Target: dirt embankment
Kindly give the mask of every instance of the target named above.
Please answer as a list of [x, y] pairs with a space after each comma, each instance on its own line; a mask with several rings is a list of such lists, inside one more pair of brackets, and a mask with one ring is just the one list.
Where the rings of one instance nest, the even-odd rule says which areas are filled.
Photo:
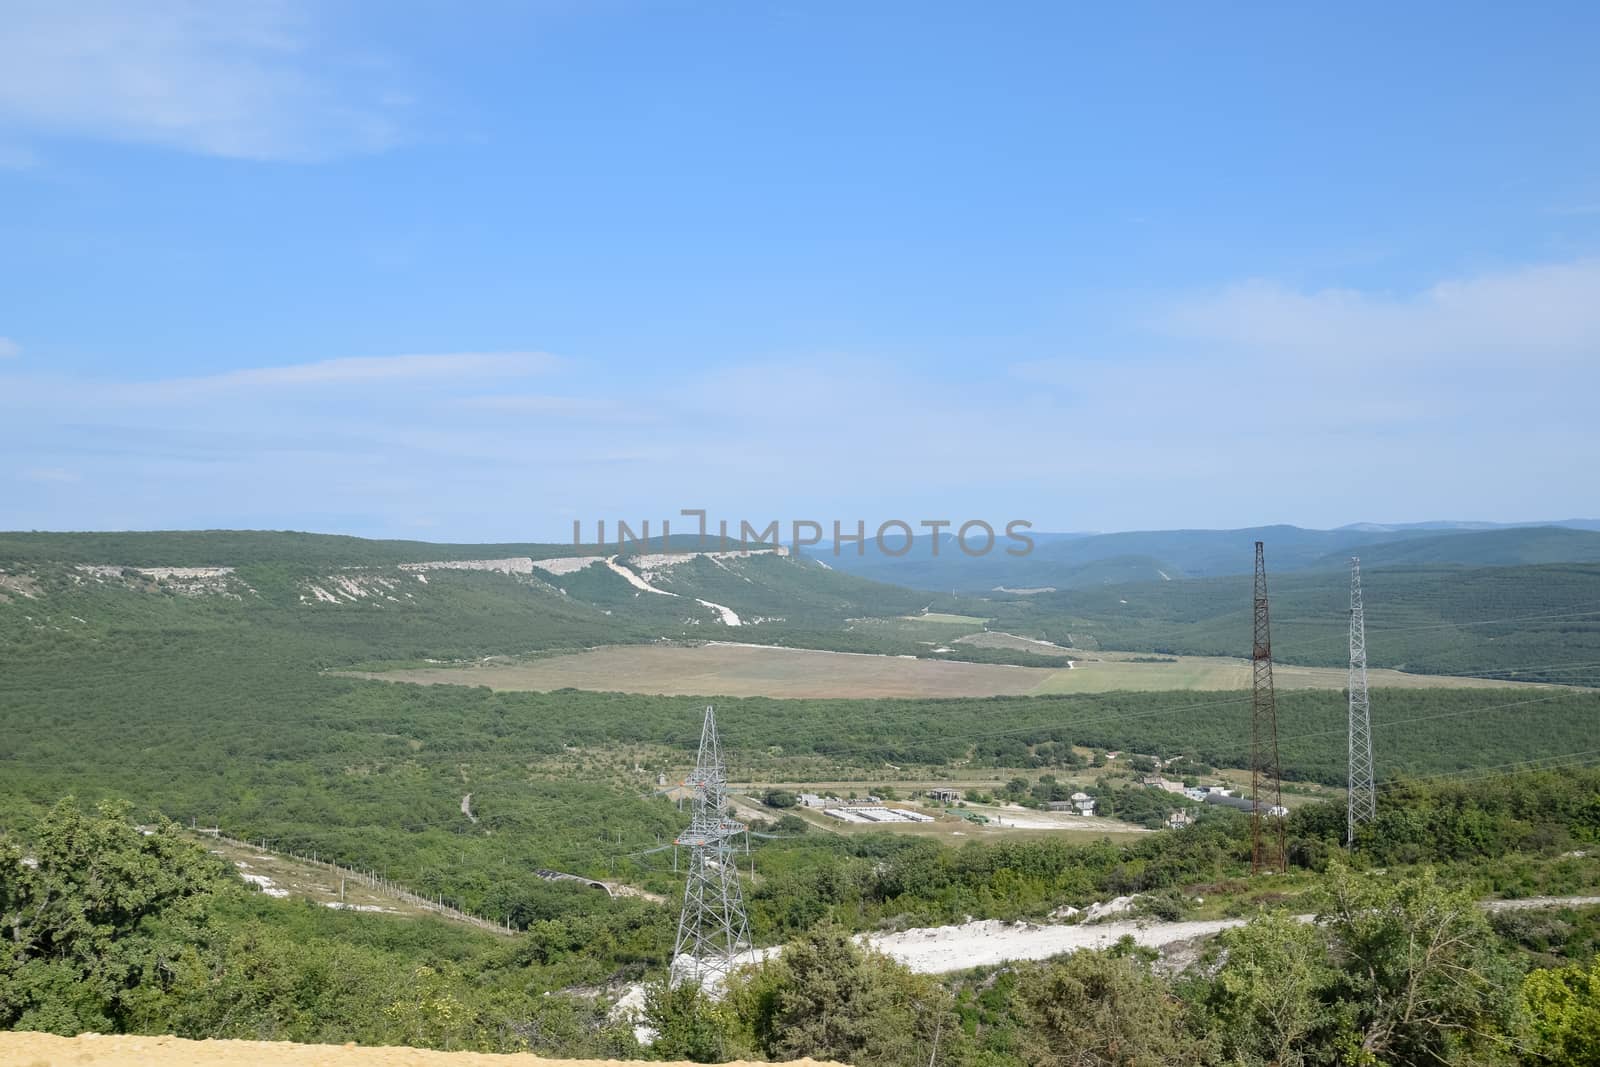
[[[464, 1052], [442, 1052], [401, 1047], [364, 1047], [245, 1041], [194, 1041], [172, 1037], [82, 1035], [70, 1038], [34, 1033], [0, 1033], [0, 1063], [22, 1067], [594, 1067], [622, 1062], [610, 1060], [553, 1060], [526, 1054], [501, 1055]], [[807, 1059], [793, 1062], [789, 1067], [831, 1067], [819, 1061]], [[690, 1067], [682, 1063], [665, 1067]]]

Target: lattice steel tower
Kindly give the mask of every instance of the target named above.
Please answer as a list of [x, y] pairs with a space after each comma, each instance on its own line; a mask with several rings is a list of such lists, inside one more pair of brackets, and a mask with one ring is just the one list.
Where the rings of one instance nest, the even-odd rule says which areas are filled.
[[726, 975], [732, 968], [739, 953], [750, 945], [748, 917], [744, 908], [735, 857], [735, 840], [748, 829], [728, 816], [726, 798], [726, 774], [716, 730], [713, 706], [706, 706], [697, 763], [684, 784], [692, 791], [692, 823], [674, 842], [690, 849], [687, 877], [671, 968], [674, 980], [703, 981], [712, 974]]
[[[1254, 629], [1252, 656], [1252, 798], [1251, 820], [1252, 842], [1252, 874], [1264, 871], [1286, 872], [1286, 831], [1282, 805], [1268, 604], [1263, 544], [1258, 540], [1255, 544], [1255, 569], [1253, 605]], [[1263, 804], [1270, 805], [1264, 813]], [[1264, 817], [1271, 822], [1264, 825]]]
[[1367, 680], [1367, 661], [1364, 632], [1364, 616], [1359, 559], [1352, 556], [1350, 586], [1350, 658], [1348, 682], [1349, 704], [1349, 731], [1347, 818], [1347, 846], [1353, 847], [1357, 825], [1373, 820], [1376, 814], [1376, 798], [1371, 740], [1370, 709]]

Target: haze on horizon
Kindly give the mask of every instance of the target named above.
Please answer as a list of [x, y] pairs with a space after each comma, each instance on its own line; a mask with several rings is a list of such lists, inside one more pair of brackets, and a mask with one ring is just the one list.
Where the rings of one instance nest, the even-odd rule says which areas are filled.
[[188, 2], [53, 4], [11, 0], [0, 66], [0, 529], [284, 528], [445, 541], [570, 540], [572, 520], [660, 519], [694, 507], [737, 520], [1028, 519], [1036, 530], [1114, 530], [1468, 520], [1509, 522], [1593, 516], [1600, 456], [1593, 401], [1600, 391], [1600, 75], [1590, 53], [1600, 16], [1593, 6], [1201, 10], [1010, 5], [1003, 14], [952, 5], [480, 5], [467, 14], [435, 6], [286, 3], [232, 11]]

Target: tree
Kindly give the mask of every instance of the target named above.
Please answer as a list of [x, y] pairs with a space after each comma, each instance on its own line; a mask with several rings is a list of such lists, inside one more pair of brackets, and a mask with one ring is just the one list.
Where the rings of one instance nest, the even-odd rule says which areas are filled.
[[1522, 999], [1529, 1015], [1534, 1057], [1538, 1062], [1556, 1065], [1600, 1065], [1600, 958], [1587, 969], [1576, 965], [1555, 969], [1537, 969], [1527, 975], [1522, 984]]
[[1242, 1065], [1270, 1065], [1294, 1067], [1312, 1060], [1309, 1037], [1328, 1021], [1320, 997], [1336, 978], [1323, 932], [1282, 913], [1265, 913], [1242, 927], [1223, 933], [1219, 939], [1225, 959], [1207, 988], [1203, 1003], [1211, 1027], [1229, 1061]]
[[1334, 992], [1346, 1015], [1346, 1058], [1365, 1063], [1433, 1065], [1501, 1046], [1517, 1025], [1516, 968], [1497, 948], [1497, 941], [1470, 894], [1441, 887], [1431, 868], [1414, 877], [1396, 879], [1356, 875], [1337, 863], [1330, 866], [1326, 902], [1318, 918], [1332, 937], [1333, 961], [1342, 974]]
[[1020, 975], [1013, 996], [1013, 1010], [1021, 1025], [1020, 1047], [1023, 1061], [1035, 1067], [1179, 1067], [1200, 1062], [1203, 1045], [1186, 1028], [1183, 1008], [1141, 961], [1132, 958], [1082, 950]]
[[784, 835], [798, 835], [806, 833], [810, 828], [810, 824], [798, 816], [791, 814], [786, 814], [778, 819], [773, 825], [774, 833]]
[[718, 1063], [729, 1059], [734, 1052], [728, 1020], [697, 983], [689, 982], [673, 983], [664, 978], [646, 986], [643, 1020], [657, 1034], [649, 1049], [652, 1058], [668, 1060], [688, 1060], [699, 1063]]
[[958, 1062], [962, 1036], [947, 993], [938, 984], [881, 955], [858, 947], [842, 927], [825, 922], [786, 946], [781, 956], [753, 974], [730, 979], [728, 999], [732, 1010], [750, 1026], [753, 1041], [769, 1058], [785, 1059], [809, 1056], [861, 1065]]
[[126, 807], [102, 803], [93, 816], [83, 813], [71, 797], [53, 807], [38, 826], [29, 852], [12, 843], [0, 850], [0, 920], [8, 937], [0, 956], [0, 1026], [63, 1033], [122, 1030], [175, 980], [184, 961], [206, 942], [211, 899], [225, 883], [223, 869], [200, 849], [182, 840], [172, 823], [144, 833], [126, 822]]

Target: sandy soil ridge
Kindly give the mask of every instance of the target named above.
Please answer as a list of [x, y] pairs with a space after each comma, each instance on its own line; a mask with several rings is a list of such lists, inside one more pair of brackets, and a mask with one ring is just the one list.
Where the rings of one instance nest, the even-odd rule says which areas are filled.
[[[12, 1067], [600, 1067], [624, 1062], [612, 1060], [551, 1060], [527, 1054], [489, 1054], [465, 1052], [442, 1052], [402, 1047], [365, 1047], [226, 1040], [195, 1041], [167, 1036], [85, 1035], [69, 1038], [37, 1033], [0, 1032], [0, 1062]], [[846, 1067], [838, 1064], [806, 1059], [792, 1062], [788, 1067]], [[690, 1067], [684, 1062], [664, 1067]], [[742, 1062], [729, 1067], [754, 1067]]]

